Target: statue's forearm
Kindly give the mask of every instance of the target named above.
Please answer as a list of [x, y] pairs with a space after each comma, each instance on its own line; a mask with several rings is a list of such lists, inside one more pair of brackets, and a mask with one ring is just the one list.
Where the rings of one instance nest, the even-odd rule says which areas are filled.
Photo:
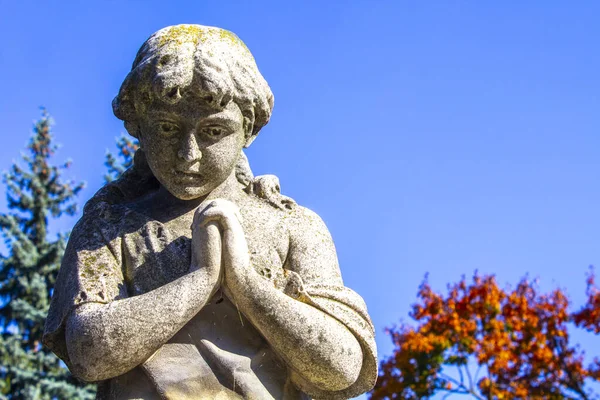
[[[76, 309], [67, 320], [66, 333], [67, 350], [71, 361], [72, 372], [83, 380], [90, 381], [104, 380], [127, 372], [143, 362], [175, 334], [193, 317], [197, 314], [208, 301], [217, 287], [220, 268], [220, 253], [213, 251], [202, 251], [197, 249], [192, 256], [192, 272], [178, 279], [145, 294], [114, 301], [108, 304], [94, 303], [85, 304]], [[198, 232], [197, 242], [204, 244], [204, 250], [220, 247], [219, 231], [215, 224], [209, 224], [205, 230]]]
[[166, 285], [145, 294], [112, 302], [107, 304], [95, 303], [83, 304], [67, 320], [66, 335], [67, 347], [72, 366], [72, 373], [86, 381], [98, 381], [121, 375], [142, 363], [184, 326], [207, 302], [214, 286], [204, 272], [200, 269]]
[[319, 310], [309, 305], [296, 300], [275, 289], [256, 274], [249, 274], [239, 280], [230, 278], [230, 290], [238, 307], [262, 334], [277, 352], [291, 367], [305, 379], [323, 390], [333, 391], [345, 389], [355, 382], [361, 370], [363, 356], [360, 345], [352, 333], [340, 322]]

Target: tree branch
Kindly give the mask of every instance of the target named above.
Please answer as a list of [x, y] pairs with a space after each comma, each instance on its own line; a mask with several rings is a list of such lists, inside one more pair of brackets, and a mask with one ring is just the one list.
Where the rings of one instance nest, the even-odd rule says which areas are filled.
[[[442, 378], [447, 380], [455, 384], [466, 393], [462, 393], [464, 394], [470, 394], [474, 397], [479, 400], [485, 400], [485, 398], [481, 397], [480, 394], [468, 388], [463, 384], [455, 379], [443, 373], [439, 373]], [[446, 391], [456, 390], [457, 389], [442, 389]]]
[[556, 337], [550, 337], [555, 347], [558, 351], [557, 357], [559, 361], [567, 375], [569, 380], [566, 385], [567, 387], [575, 392], [581, 396], [583, 400], [589, 400], [589, 398], [585, 392], [581, 387], [574, 377], [573, 378], [572, 372], [568, 367], [564, 359], [565, 358], [560, 355], [564, 354], [564, 350], [562, 346], [556, 339]]

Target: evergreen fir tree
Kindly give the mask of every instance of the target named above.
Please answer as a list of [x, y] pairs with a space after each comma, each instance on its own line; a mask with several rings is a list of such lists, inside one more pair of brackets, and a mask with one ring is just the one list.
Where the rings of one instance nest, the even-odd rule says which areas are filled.
[[107, 183], [119, 178], [122, 173], [133, 164], [133, 156], [135, 152], [139, 147], [138, 141], [134, 139], [133, 140], [123, 134], [116, 140], [118, 150], [117, 157], [108, 151], [107, 150], [105, 165], [108, 169], [107, 173], [104, 177]]
[[54, 354], [42, 346], [41, 341], [50, 299], [66, 243], [66, 234], [60, 234], [53, 238], [48, 234], [49, 220], [64, 215], [74, 215], [76, 211], [76, 197], [84, 184], [63, 180], [62, 173], [69, 166], [69, 162], [59, 166], [52, 165], [50, 159], [57, 147], [52, 141], [51, 128], [52, 121], [44, 109], [41, 117], [36, 123], [26, 153], [22, 155], [26, 166], [22, 169], [16, 162], [4, 176], [4, 182], [7, 186], [8, 213], [0, 213], [0, 230], [4, 238], [6, 254], [0, 252], [0, 399], [93, 399], [95, 387], [78, 382]]

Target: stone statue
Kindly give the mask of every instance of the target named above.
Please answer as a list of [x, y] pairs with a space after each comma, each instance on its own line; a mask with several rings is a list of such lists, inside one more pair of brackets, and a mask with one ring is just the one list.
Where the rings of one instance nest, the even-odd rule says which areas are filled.
[[248, 49], [238, 37], [223, 29], [194, 25], [178, 25], [159, 30], [143, 44], [113, 104], [114, 113], [142, 146], [135, 154], [134, 165], [118, 180], [105, 186], [89, 201], [71, 235], [56, 284], [45, 328], [44, 341], [82, 381], [99, 382], [98, 399], [346, 399], [363, 393], [373, 387], [377, 374], [374, 330], [362, 298], [343, 284], [333, 243], [327, 228], [317, 215], [281, 194], [276, 176], [254, 177], [242, 149], [250, 145], [270, 118], [274, 98]]

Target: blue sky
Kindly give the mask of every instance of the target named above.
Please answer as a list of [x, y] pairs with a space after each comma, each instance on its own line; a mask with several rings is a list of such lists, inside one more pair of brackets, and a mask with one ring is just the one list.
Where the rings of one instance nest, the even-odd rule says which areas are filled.
[[[514, 283], [525, 274], [540, 278], [542, 288], [565, 287], [576, 306], [584, 302], [585, 274], [589, 265], [600, 265], [600, 157], [600, 101], [599, 2], [426, 2], [376, 1], [283, 2], [149, 1], [41, 2], [0, 0], [0, 71], [3, 92], [0, 98], [0, 170], [7, 169], [27, 142], [32, 124], [43, 104], [55, 118], [55, 137], [62, 145], [57, 161], [72, 157], [71, 177], [88, 182], [81, 204], [101, 186], [106, 148], [113, 151], [115, 137], [125, 130], [113, 115], [110, 105], [141, 44], [154, 31], [168, 25], [191, 22], [233, 30], [249, 46], [275, 95], [274, 115], [247, 153], [255, 174], [273, 173], [280, 177], [283, 192], [320, 214], [334, 236], [345, 282], [365, 298], [377, 329], [380, 356], [388, 355], [392, 348], [383, 329], [406, 316], [425, 272], [436, 289], [476, 271], [495, 274], [501, 284]], [[600, 338], [578, 332], [575, 337], [592, 356], [600, 346]], [[54, 228], [69, 230], [74, 220], [63, 220]]]

